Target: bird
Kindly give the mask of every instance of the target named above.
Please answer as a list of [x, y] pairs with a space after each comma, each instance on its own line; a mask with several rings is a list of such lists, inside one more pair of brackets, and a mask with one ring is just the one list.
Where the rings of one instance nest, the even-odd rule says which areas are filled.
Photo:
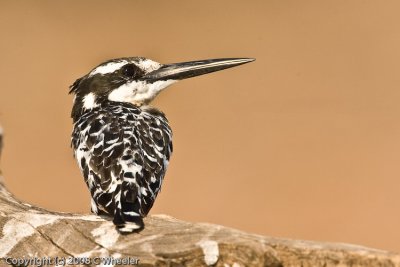
[[126, 234], [143, 230], [144, 226], [143, 218], [149, 213], [161, 188], [173, 149], [172, 140], [172, 131], [164, 113], [150, 105], [151, 101], [162, 91], [170, 85], [181, 80], [229, 68], [251, 62], [253, 58], [225, 58], [202, 60], [168, 64], [164, 64], [142, 57], [126, 57], [108, 60], [94, 68], [88, 73], [74, 82], [70, 87], [69, 93], [74, 95], [71, 115], [73, 122], [73, 129], [71, 137], [71, 145], [77, 162], [91, 195], [91, 212], [97, 215], [102, 215], [111, 218], [117, 230], [122, 234]]

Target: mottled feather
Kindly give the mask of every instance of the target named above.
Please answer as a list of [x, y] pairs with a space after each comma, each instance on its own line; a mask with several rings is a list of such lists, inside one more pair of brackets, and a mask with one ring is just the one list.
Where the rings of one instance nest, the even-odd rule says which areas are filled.
[[124, 228], [139, 229], [143, 227], [142, 217], [147, 215], [153, 204], [157, 195], [160, 190], [172, 150], [172, 133], [167, 120], [163, 113], [155, 109], [149, 108], [140, 108], [128, 103], [116, 102], [105, 102], [99, 106], [83, 113], [75, 123], [72, 138], [72, 145], [78, 162], [92, 197], [92, 211], [97, 214], [106, 214], [114, 217], [114, 222], [123, 232]]

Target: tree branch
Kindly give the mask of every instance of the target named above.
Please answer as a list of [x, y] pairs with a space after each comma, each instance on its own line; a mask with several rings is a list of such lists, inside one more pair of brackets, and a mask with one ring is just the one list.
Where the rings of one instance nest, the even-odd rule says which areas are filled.
[[[193, 223], [181, 221], [165, 215], [152, 215], [145, 219], [145, 229], [137, 234], [121, 235], [116, 231], [112, 222], [99, 216], [52, 212], [19, 201], [0, 183], [0, 262], [5, 265], [9, 264], [18, 265], [16, 261], [20, 259], [30, 260], [52, 260], [53, 266], [56, 259], [60, 265], [64, 258], [69, 263], [82, 261], [88, 265], [96, 266], [103, 257], [111, 257], [115, 260], [114, 264], [123, 263], [136, 263], [137, 259], [140, 266], [285, 266], [400, 266], [400, 255], [380, 250], [372, 249], [354, 245], [282, 239], [268, 237], [246, 233], [221, 226], [204, 223]], [[0, 132], [0, 150], [2, 137]]]

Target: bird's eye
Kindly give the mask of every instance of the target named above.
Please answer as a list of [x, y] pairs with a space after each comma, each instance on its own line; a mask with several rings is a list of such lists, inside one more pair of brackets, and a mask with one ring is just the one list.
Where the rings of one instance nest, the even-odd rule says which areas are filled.
[[124, 75], [128, 77], [133, 77], [137, 75], [138, 73], [138, 67], [137, 67], [133, 64], [127, 64], [129, 65], [125, 65], [122, 70]]

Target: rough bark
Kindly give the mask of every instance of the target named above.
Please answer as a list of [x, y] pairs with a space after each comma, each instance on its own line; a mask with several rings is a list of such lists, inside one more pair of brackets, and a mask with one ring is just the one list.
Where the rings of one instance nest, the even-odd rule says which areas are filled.
[[[255, 266], [400, 266], [400, 255], [381, 250], [346, 244], [317, 242], [274, 238], [251, 234], [221, 226], [204, 223], [193, 223], [181, 221], [165, 215], [153, 215], [145, 219], [146, 228], [138, 234], [120, 235], [108, 219], [97, 216], [52, 212], [20, 202], [6, 190], [3, 183], [0, 183], [0, 266], [7, 266], [9, 262], [16, 266], [20, 264], [17, 260], [31, 260], [31, 265], [47, 264], [55, 265], [56, 261], [60, 265], [81, 261], [91, 266], [99, 265], [101, 261], [113, 259], [115, 265], [127, 263], [134, 264], [137, 259], [140, 266]], [[0, 132], [0, 150], [1, 148], [1, 130]]]

